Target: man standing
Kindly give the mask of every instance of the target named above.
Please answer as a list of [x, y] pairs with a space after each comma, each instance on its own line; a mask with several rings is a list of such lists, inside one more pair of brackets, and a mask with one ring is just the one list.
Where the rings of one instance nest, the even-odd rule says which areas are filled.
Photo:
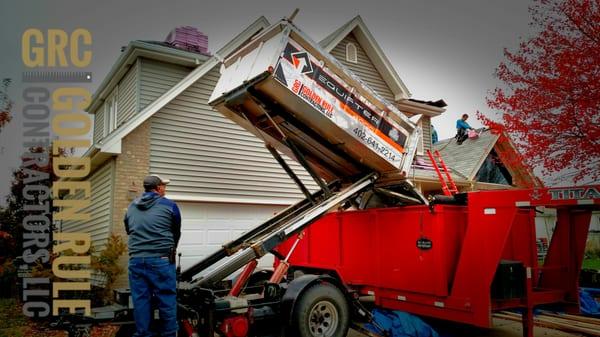
[[126, 231], [129, 236], [128, 244], [129, 254], [129, 280], [134, 307], [134, 317], [136, 325], [135, 337], [154, 336], [150, 329], [153, 313], [152, 303], [157, 303], [161, 322], [160, 332], [162, 337], [175, 337], [178, 329], [177, 318], [175, 255], [176, 248], [181, 235], [181, 218], [178, 206], [172, 201], [164, 197], [168, 180], [156, 175], [146, 176], [143, 182], [145, 193], [130, 204], [124, 219]]
[[465, 121], [469, 118], [468, 114], [463, 114], [461, 119], [457, 120], [456, 125], [457, 130], [457, 134], [455, 137], [457, 141], [457, 144], [460, 145], [468, 138], [467, 130], [475, 130]]

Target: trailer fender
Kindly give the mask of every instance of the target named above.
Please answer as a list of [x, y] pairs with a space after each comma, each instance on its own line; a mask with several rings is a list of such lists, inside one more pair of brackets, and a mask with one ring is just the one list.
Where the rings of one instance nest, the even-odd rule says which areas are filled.
[[327, 274], [315, 275], [317, 274], [305, 274], [293, 280], [288, 286], [281, 300], [281, 314], [284, 322], [288, 325], [292, 323], [293, 314], [297, 301], [306, 290], [316, 284], [323, 283], [329, 283], [339, 288], [346, 298], [349, 299], [349, 295], [346, 288], [345, 288], [340, 280]]

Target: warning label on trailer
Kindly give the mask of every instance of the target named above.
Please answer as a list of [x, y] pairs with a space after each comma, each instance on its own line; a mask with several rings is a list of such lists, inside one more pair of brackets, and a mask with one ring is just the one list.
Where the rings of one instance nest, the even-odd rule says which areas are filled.
[[396, 167], [400, 165], [406, 142], [409, 134], [395, 122], [383, 117], [372, 104], [358, 94], [354, 93], [341, 79], [326, 68], [320, 66], [318, 61], [292, 41], [289, 41], [275, 69], [274, 77], [285, 86], [329, 119]]

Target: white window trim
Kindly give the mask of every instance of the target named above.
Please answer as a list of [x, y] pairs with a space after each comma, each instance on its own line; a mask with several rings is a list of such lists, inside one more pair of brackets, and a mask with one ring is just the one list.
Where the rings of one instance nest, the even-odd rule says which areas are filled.
[[109, 133], [109, 119], [110, 121], [109, 112], [109, 108], [108, 104], [109, 100], [105, 100], [104, 104], [103, 123], [103, 134], [102, 138], [105, 138]]
[[[358, 63], [358, 52], [357, 48], [355, 44], [351, 42], [348, 42], [346, 45], [346, 60], [349, 62], [354, 63]], [[353, 58], [351, 58], [352, 54], [351, 53], [352, 48], [353, 50]]]
[[107, 98], [104, 103], [104, 117], [103, 138], [107, 136], [116, 129], [117, 124], [118, 100], [117, 101], [118, 95], [118, 86], [116, 86], [112, 93]]

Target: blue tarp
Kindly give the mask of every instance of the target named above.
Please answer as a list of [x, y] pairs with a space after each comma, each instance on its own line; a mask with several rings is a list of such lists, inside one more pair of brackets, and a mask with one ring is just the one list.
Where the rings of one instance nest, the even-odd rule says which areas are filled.
[[[405, 312], [378, 309], [374, 309], [372, 313], [374, 317], [374, 321], [381, 327], [389, 333], [391, 337], [439, 337], [439, 334], [430, 326], [418, 317]], [[376, 333], [380, 330], [369, 324], [364, 327]]]
[[[395, 311], [379, 309], [374, 309], [372, 312], [375, 322], [382, 328], [389, 333], [390, 337], [440, 337], [440, 335], [428, 324], [423, 321], [418, 317], [408, 313], [400, 311]], [[600, 316], [600, 305], [595, 298], [600, 297], [600, 289], [586, 288], [580, 288], [580, 305], [581, 313], [590, 316]], [[379, 329], [368, 323], [365, 328], [376, 333], [380, 333]]]
[[582, 314], [593, 316], [600, 316], [600, 306], [595, 298], [600, 296], [600, 289], [586, 288], [580, 288], [579, 294], [580, 300], [580, 309]]

